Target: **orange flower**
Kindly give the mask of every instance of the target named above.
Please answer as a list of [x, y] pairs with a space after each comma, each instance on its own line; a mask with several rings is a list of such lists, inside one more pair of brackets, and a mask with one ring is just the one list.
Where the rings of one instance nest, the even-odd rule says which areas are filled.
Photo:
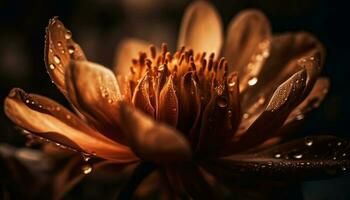
[[116, 75], [110, 70], [98, 64], [88, 61], [80, 47], [72, 40], [72, 35], [56, 17], [49, 21], [46, 38], [45, 61], [48, 72], [52, 80], [72, 105], [74, 113], [52, 100], [35, 94], [28, 94], [20, 89], [13, 89], [5, 101], [5, 112], [14, 123], [33, 134], [86, 154], [92, 155], [121, 164], [137, 162], [141, 160], [155, 163], [159, 166], [165, 166], [166, 176], [177, 192], [183, 192], [199, 199], [210, 198], [200, 190], [207, 188], [208, 177], [203, 175], [209, 172], [218, 180], [243, 176], [283, 179], [305, 179], [323, 176], [332, 176], [345, 173], [349, 167], [349, 142], [330, 136], [314, 136], [280, 145], [279, 144], [290, 128], [303, 119], [305, 114], [320, 104], [329, 88], [328, 78], [318, 78], [324, 61], [324, 49], [322, 44], [310, 34], [305, 32], [289, 33], [272, 36], [269, 23], [265, 16], [257, 10], [248, 10], [242, 12], [231, 21], [224, 43], [220, 17], [212, 6], [203, 1], [195, 1], [186, 11], [182, 22], [178, 43], [178, 51], [170, 53], [164, 43], [160, 49], [152, 45], [133, 39], [127, 40], [119, 46], [116, 58]]

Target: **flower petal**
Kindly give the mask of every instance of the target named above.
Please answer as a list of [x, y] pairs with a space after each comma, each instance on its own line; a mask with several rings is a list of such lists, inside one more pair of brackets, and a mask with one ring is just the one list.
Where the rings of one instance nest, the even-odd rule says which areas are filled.
[[211, 53], [215, 53], [215, 55], [219, 55], [221, 48], [223, 39], [222, 26], [220, 17], [215, 8], [210, 4], [205, 1], [195, 1], [187, 8], [183, 17], [180, 29], [178, 41], [178, 48], [185, 46], [189, 49], [193, 49], [196, 53], [205, 52]]
[[306, 71], [307, 70], [303, 69], [291, 76], [291, 77], [277, 88], [265, 110], [253, 123], [239, 139], [235, 142], [228, 144], [227, 149], [222, 152], [226, 155], [235, 152], [245, 150], [260, 144], [270, 137], [281, 127], [288, 116], [292, 110], [296, 107], [300, 100], [304, 91], [306, 83]]
[[131, 147], [138, 156], [147, 161], [153, 161], [159, 163], [167, 163], [187, 161], [191, 158], [191, 150], [189, 145], [186, 139], [182, 135], [174, 129], [166, 125], [167, 124], [157, 123], [152, 119], [144, 114], [140, 111], [136, 109], [131, 107], [125, 103], [123, 103], [120, 108], [120, 115], [121, 121], [123, 125], [122, 127], [127, 134], [127, 138]]
[[100, 65], [86, 61], [73, 61], [67, 70], [66, 75], [66, 83], [68, 95], [75, 107], [77, 107], [101, 132], [109, 137], [118, 141], [122, 140], [120, 127], [118, 127], [119, 122], [118, 118], [118, 106], [122, 98], [116, 78], [112, 71]]
[[114, 68], [116, 76], [126, 76], [129, 74], [130, 70], [130, 66], [132, 66], [132, 59], [138, 58], [140, 52], [148, 52], [150, 48], [151, 44], [141, 40], [133, 38], [129, 38], [124, 40], [118, 45], [115, 57], [115, 68]]
[[159, 98], [158, 117], [159, 121], [164, 122], [174, 127], [177, 127], [179, 109], [178, 108], [178, 100], [176, 94], [175, 87], [174, 89], [173, 77], [171, 74], [163, 87], [160, 93]]
[[[295, 36], [299, 40], [306, 41], [310, 40], [314, 42], [310, 42], [311, 49], [305, 48], [310, 51], [306, 51], [300, 55], [296, 54], [297, 58], [290, 58], [292, 59], [282, 71], [282, 69], [274, 76], [277, 76], [268, 81], [262, 76], [260, 77], [261, 81], [256, 87], [251, 88], [244, 94], [242, 102], [242, 109], [244, 113], [242, 122], [240, 125], [239, 130], [237, 136], [245, 132], [246, 129], [251, 126], [251, 125], [263, 111], [268, 101], [265, 101], [270, 98], [277, 84], [279, 84], [286, 79], [286, 75], [289, 75], [300, 69], [305, 69], [307, 73], [306, 86], [302, 93], [301, 92], [300, 97], [296, 104], [301, 103], [307, 96], [310, 92], [320, 72], [323, 60], [323, 49], [321, 44], [309, 35], [304, 33], [300, 33]], [[274, 73], [273, 69], [271, 72]], [[308, 55], [304, 57], [303, 55]]]
[[224, 51], [224, 55], [227, 59], [229, 64], [229, 72], [235, 71], [239, 73], [240, 79], [240, 91], [244, 90], [247, 86], [251, 86], [255, 84], [254, 78], [256, 78], [260, 71], [265, 61], [269, 55], [271, 34], [271, 29], [269, 21], [263, 13], [257, 10], [246, 10], [239, 13], [236, 17], [232, 19], [228, 28], [228, 33], [227, 33]]
[[350, 141], [347, 139], [342, 139], [332, 136], [314, 136], [312, 137], [308, 137], [283, 144], [273, 147], [257, 153], [239, 154], [229, 156], [210, 161], [205, 164], [206, 169], [219, 177], [233, 178], [233, 177], [241, 179], [243, 177], [248, 179], [252, 178], [255, 180], [259, 179], [278, 180], [306, 180], [326, 178], [341, 175], [349, 172], [350, 162]]
[[86, 60], [85, 56], [79, 45], [72, 40], [72, 36], [70, 31], [64, 27], [63, 23], [56, 18], [58, 17], [54, 17], [54, 18], [50, 20], [48, 25], [46, 29], [45, 48], [44, 55], [45, 64], [48, 72], [52, 80], [60, 90], [64, 94], [66, 94], [65, 81], [65, 71], [69, 64], [71, 60]]
[[238, 90], [239, 86], [237, 76], [237, 74], [233, 74], [228, 81], [214, 88], [224, 88], [223, 91], [216, 89], [211, 93], [211, 98], [203, 112], [201, 127], [200, 132], [199, 145], [198, 143], [197, 151], [207, 154], [211, 152], [214, 152], [222, 147], [227, 141], [231, 139], [236, 131], [237, 126], [240, 119], [241, 118], [239, 110], [239, 95]]
[[155, 117], [156, 108], [152, 105], [149, 92], [151, 87], [149, 81], [150, 77], [148, 73], [146, 73], [139, 81], [136, 87], [135, 88], [134, 93], [132, 98], [132, 102], [137, 108], [141, 110], [145, 113], [152, 117]]
[[306, 68], [308, 76], [307, 85], [307, 89], [304, 95], [307, 95], [313, 86], [314, 82], [319, 74], [323, 65], [325, 54], [323, 45], [314, 37], [311, 34], [303, 32], [298, 32], [296, 33], [287, 33], [273, 37], [271, 43], [270, 55], [264, 65], [257, 79], [257, 84], [249, 89], [244, 95], [242, 102], [242, 111], [250, 115], [251, 116], [260, 114], [263, 111], [264, 107], [268, 102], [266, 101], [259, 103], [261, 99], [269, 99], [276, 87], [285, 81], [289, 77], [298, 71], [304, 66], [308, 66]]
[[200, 121], [201, 108], [200, 93], [198, 84], [195, 80], [195, 76], [193, 72], [188, 72], [183, 76], [181, 77], [179, 89], [179, 115], [182, 116], [178, 119], [179, 121], [178, 128], [182, 133], [186, 133], [189, 137], [192, 145], [196, 144], [198, 141], [198, 134], [196, 130], [198, 129]]
[[115, 160], [121, 162], [130, 162], [137, 159], [127, 147], [112, 141], [87, 126], [83, 121], [61, 105], [47, 98], [38, 95], [30, 94], [26, 94], [22, 89], [13, 89], [5, 100], [5, 113], [13, 122], [22, 128], [42, 137], [71, 148], [90, 154], [95, 154], [100, 157], [107, 159]]

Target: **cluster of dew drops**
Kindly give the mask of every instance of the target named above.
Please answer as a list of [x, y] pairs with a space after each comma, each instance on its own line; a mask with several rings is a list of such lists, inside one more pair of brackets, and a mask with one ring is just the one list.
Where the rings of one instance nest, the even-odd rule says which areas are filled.
[[[312, 147], [315, 143], [314, 139], [310, 138], [311, 137], [306, 137], [304, 141], [305, 146], [308, 147]], [[288, 160], [290, 159], [289, 155], [285, 155], [285, 156], [281, 153], [276, 153], [272, 156], [276, 159], [284, 159]], [[334, 144], [330, 143], [327, 144], [328, 147], [326, 148], [333, 148], [340, 147], [344, 144], [340, 141], [339, 141]], [[292, 159], [296, 160], [300, 160], [305, 156], [301, 153], [296, 153], [292, 155]], [[305, 165], [310, 166], [313, 164], [310, 162], [300, 162], [299, 164], [303, 166]], [[346, 170], [347, 172], [347, 168], [344, 164], [344, 166], [341, 166], [341, 171], [345, 172]], [[341, 157], [345, 158], [347, 155], [345, 152], [341, 154]], [[323, 165], [326, 164], [322, 161], [319, 161], [318, 163], [319, 165]], [[334, 161], [338, 159], [335, 155], [334, 157], [333, 155], [332, 160], [334, 160]], [[316, 154], [315, 153], [314, 158], [318, 158], [318, 155]], [[272, 165], [272, 163], [269, 163], [269, 165]], [[263, 165], [262, 168], [264, 168]], [[257, 168], [257, 165], [256, 166]]]

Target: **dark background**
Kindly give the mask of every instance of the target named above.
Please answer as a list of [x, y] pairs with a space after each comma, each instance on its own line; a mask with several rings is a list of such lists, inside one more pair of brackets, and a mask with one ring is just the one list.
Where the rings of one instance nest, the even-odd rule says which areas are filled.
[[[27, 91], [45, 95], [57, 100], [62, 103], [66, 103], [63, 97], [51, 82], [46, 72], [43, 59], [44, 38], [45, 28], [50, 18], [57, 15], [72, 32], [74, 38], [83, 48], [89, 60], [103, 64], [109, 67], [113, 66], [113, 58], [117, 44], [126, 37], [136, 37], [150, 41], [158, 45], [162, 42], [166, 42], [174, 50], [183, 11], [190, 1], [184, 0], [165, 1], [161, 0], [83, 0], [74, 1], [70, 0], [56, 0], [52, 1], [42, 0], [0, 0], [0, 98], [2, 102], [12, 87], [20, 87]], [[257, 8], [263, 10], [270, 20], [274, 33], [289, 31], [307, 30], [317, 36], [327, 46], [327, 56], [322, 75], [330, 77], [331, 81], [330, 93], [318, 110], [309, 115], [303, 127], [298, 134], [331, 134], [348, 137], [348, 131], [350, 107], [350, 96], [347, 82], [350, 70], [349, 61], [350, 57], [349, 22], [350, 16], [346, 1], [322, 0], [221, 0], [212, 2], [220, 13], [225, 25], [229, 23], [230, 19], [239, 11], [246, 8]], [[350, 176], [326, 181], [309, 182], [304, 184], [304, 199], [350, 199], [349, 193], [346, 189], [346, 184], [350, 184]], [[12, 124], [0, 111], [0, 143], [8, 143], [15, 146], [23, 146], [25, 141], [24, 137], [15, 131]]]

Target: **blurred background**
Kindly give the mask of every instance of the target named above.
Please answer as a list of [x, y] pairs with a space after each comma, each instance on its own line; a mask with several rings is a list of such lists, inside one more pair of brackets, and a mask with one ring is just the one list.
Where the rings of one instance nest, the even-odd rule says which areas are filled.
[[[12, 87], [20, 87], [27, 91], [42, 94], [57, 100], [63, 104], [67, 103], [56, 87], [52, 84], [46, 72], [43, 57], [45, 28], [50, 18], [57, 16], [73, 34], [74, 40], [81, 45], [89, 60], [111, 67], [116, 48], [119, 42], [128, 37], [137, 37], [159, 45], [163, 42], [167, 42], [172, 50], [174, 49], [183, 12], [191, 0], [175, 0], [171, 1], [157, 0], [67, 0], [0, 0], [0, 98], [2, 102]], [[269, 17], [274, 33], [289, 31], [307, 30], [317, 36], [325, 45], [327, 49], [326, 63], [322, 74], [329, 77], [331, 81], [330, 93], [321, 107], [308, 116], [303, 127], [297, 135], [301, 136], [307, 134], [333, 134], [339, 136], [348, 137], [349, 131], [347, 126], [350, 121], [350, 90], [346, 81], [350, 72], [349, 60], [350, 50], [350, 30], [347, 26], [350, 15], [345, 1], [324, 0], [218, 0], [212, 2], [219, 12], [226, 27], [234, 15], [246, 8], [257, 8], [263, 11]], [[303, 195], [306, 200], [350, 199], [350, 192], [346, 190], [346, 184], [350, 185], [350, 175], [332, 180], [308, 182], [303, 184]], [[12, 124], [0, 110], [0, 146], [8, 145], [12, 148], [24, 147], [26, 142], [25, 137], [17, 132]], [[67, 198], [72, 199], [79, 197], [86, 199], [93, 199], [99, 192], [88, 195], [80, 194], [83, 187], [92, 183], [84, 182], [69, 194]], [[0, 182], [4, 183], [6, 173], [0, 168]], [[108, 187], [95, 186], [97, 188], [108, 191]], [[4, 155], [4, 148], [0, 147], [0, 153]], [[109, 192], [104, 193], [108, 198]]]

